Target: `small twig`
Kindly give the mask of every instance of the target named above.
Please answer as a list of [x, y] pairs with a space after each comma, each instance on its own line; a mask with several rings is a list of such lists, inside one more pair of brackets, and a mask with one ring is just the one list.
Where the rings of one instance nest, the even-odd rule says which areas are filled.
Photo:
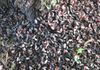
[[89, 43], [94, 41], [94, 39], [92, 38], [88, 40], [84, 43], [84, 47], [86, 47], [88, 44]]

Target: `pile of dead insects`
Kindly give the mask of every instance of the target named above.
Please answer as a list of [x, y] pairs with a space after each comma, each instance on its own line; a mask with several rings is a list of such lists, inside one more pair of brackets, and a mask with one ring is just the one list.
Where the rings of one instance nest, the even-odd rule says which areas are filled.
[[26, 19], [24, 14], [18, 8], [17, 10], [11, 9], [8, 11], [4, 12], [0, 11], [0, 70], [100, 70], [100, 0], [61, 0], [50, 10], [46, 10], [42, 16], [42, 20], [40, 21], [38, 21], [40, 16], [38, 16], [35, 20], [34, 18], [34, 23], [32, 23]]

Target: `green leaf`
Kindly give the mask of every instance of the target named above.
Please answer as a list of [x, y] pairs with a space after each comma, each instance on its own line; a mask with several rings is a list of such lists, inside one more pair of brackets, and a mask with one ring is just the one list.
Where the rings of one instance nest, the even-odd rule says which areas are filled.
[[41, 4], [42, 6], [41, 7], [45, 6], [48, 10], [50, 10], [52, 6], [53, 7], [60, 1], [58, 0], [41, 0]]
[[77, 55], [75, 55], [74, 60], [76, 63], [80, 63], [81, 61], [80, 62], [80, 57]]
[[57, 0], [58, 4], [60, 1], [61, 0]]
[[51, 3], [52, 6], [55, 6], [57, 2], [57, 0], [52, 0]]
[[75, 51], [77, 51], [77, 54], [82, 54], [85, 49], [83, 48], [79, 48]]
[[15, 70], [15, 66], [16, 66], [14, 62], [13, 61], [10, 69], [11, 70]]
[[51, 9], [51, 5], [46, 5], [47, 9], [50, 10]]

